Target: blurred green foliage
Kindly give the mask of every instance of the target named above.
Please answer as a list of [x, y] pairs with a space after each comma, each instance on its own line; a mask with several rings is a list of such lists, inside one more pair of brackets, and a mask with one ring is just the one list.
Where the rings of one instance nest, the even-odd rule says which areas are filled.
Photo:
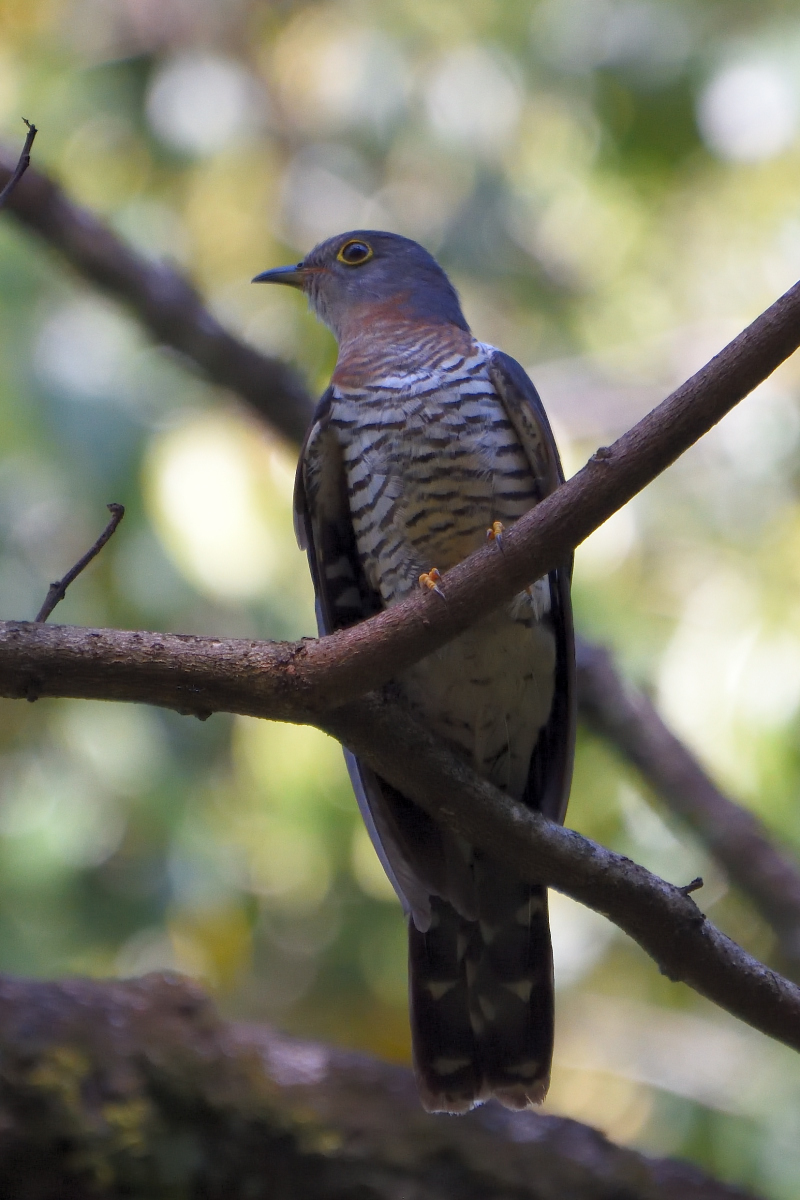
[[[335, 346], [294, 295], [249, 287], [256, 271], [295, 259], [320, 238], [353, 226], [389, 227], [424, 241], [453, 273], [475, 331], [529, 366], [552, 416], [569, 470], [628, 425], [800, 275], [800, 8], [784, 1], [612, 0], [267, 3], [263, 1], [6, 0], [0, 8], [0, 129], [10, 146], [22, 142], [21, 114], [41, 126], [34, 159], [150, 256], [174, 259], [193, 276], [220, 317], [249, 341], [295, 362], [319, 390], [331, 370]], [[204, 724], [169, 713], [107, 705], [44, 701], [0, 704], [0, 968], [29, 975], [133, 973], [170, 966], [203, 978], [227, 1011], [404, 1059], [408, 1058], [403, 921], [360, 824], [337, 747], [316, 732], [215, 716]], [[60, 622], [291, 638], [314, 631], [310, 582], [290, 530], [291, 455], [232, 398], [208, 387], [174, 356], [150, 346], [127, 315], [75, 280], [54, 255], [3, 216], [0, 233], [0, 615], [32, 618], [47, 588], [98, 535], [110, 500], [128, 507], [121, 531], [57, 611]], [[627, 672], [656, 692], [663, 712], [718, 777], [800, 855], [800, 547], [798, 366], [788, 364], [666, 475], [578, 550], [575, 595], [580, 629], [613, 644]], [[800, 1074], [795, 1058], [678, 987], [602, 919], [555, 895], [552, 912], [561, 1010], [550, 1111], [563, 1111], [655, 1153], [682, 1155], [773, 1198], [795, 1198], [800, 1167]], [[770, 959], [772, 937], [705, 855], [601, 743], [581, 740], [569, 823], [675, 880], [707, 879], [699, 899], [716, 922], [755, 953]]]

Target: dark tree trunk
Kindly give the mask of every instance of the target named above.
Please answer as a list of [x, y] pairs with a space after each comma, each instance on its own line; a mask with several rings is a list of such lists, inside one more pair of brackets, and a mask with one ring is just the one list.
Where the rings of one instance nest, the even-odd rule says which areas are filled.
[[200, 1198], [211, 1200], [508, 1200], [740, 1200], [746, 1194], [711, 1180], [685, 1164], [651, 1159], [614, 1145], [596, 1131], [569, 1120], [532, 1113], [512, 1114], [490, 1104], [466, 1117], [429, 1116], [420, 1109], [410, 1072], [361, 1055], [293, 1039], [261, 1027], [224, 1023], [203, 991], [176, 975], [151, 975], [139, 980], [97, 982], [80, 979], [48, 984], [7, 978], [0, 981], [0, 1195], [9, 1200], [83, 1200], [87, 1197]]

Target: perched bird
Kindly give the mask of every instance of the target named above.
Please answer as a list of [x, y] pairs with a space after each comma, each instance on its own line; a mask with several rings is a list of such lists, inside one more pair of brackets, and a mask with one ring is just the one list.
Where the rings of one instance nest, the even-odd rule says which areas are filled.
[[[296, 528], [313, 574], [321, 634], [346, 627], [398, 602], [421, 586], [447, 595], [442, 574], [492, 538], [502, 553], [502, 532], [564, 479], [553, 437], [536, 389], [516, 360], [473, 338], [450, 279], [423, 246], [388, 232], [357, 230], [321, 242], [299, 264], [265, 271], [253, 281], [283, 283], [300, 289], [339, 342], [338, 362], [302, 448], [295, 489]], [[545, 886], [529, 884], [437, 823], [347, 753], [351, 779], [372, 841], [408, 915], [410, 1004], [414, 1061], [422, 1102], [431, 1111], [463, 1112], [493, 1096], [515, 1110], [542, 1101], [548, 1088], [553, 1038], [553, 971]], [[464, 753], [476, 771], [517, 800], [563, 822], [571, 778], [575, 727], [573, 643], [569, 560], [501, 608], [402, 674], [395, 684], [408, 706], [437, 734]]]

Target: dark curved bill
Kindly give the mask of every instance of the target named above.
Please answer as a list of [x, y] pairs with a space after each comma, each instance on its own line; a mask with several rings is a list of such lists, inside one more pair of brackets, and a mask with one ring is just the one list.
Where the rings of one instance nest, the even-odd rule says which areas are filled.
[[299, 288], [303, 287], [304, 270], [302, 263], [294, 265], [275, 268], [265, 271], [253, 278], [252, 283], [279, 283]]

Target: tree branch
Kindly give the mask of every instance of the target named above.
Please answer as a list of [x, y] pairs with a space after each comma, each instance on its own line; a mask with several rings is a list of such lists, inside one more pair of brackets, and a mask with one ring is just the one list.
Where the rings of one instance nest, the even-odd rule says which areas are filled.
[[[297, 697], [302, 695], [309, 714], [369, 688], [454, 634], [544, 569], [568, 542], [580, 539], [695, 440], [796, 347], [798, 299], [795, 287], [710, 364], [611, 449], [600, 451], [580, 474], [550, 500], [550, 510], [537, 510], [530, 535], [531, 554], [521, 528], [504, 534], [504, 550], [519, 539], [512, 571], [505, 572], [508, 556], [485, 551], [446, 578], [448, 605], [418, 597], [409, 604], [414, 621], [398, 609], [378, 629], [361, 628], [359, 634], [286, 646], [246, 643], [119, 634], [146, 652], [138, 665], [105, 641], [106, 631], [82, 631], [91, 644], [73, 645], [57, 631], [55, 671], [73, 675], [83, 694], [147, 701], [154, 681], [163, 690], [164, 704], [203, 716], [215, 708], [215, 683], [207, 668], [217, 654], [238, 664], [243, 680], [237, 711], [247, 711], [248, 695], [259, 697], [277, 719], [302, 720]], [[171, 268], [153, 265], [124, 244], [92, 214], [69, 202], [54, 182], [32, 170], [12, 196], [10, 208], [21, 222], [62, 253], [84, 276], [127, 303], [151, 332], [195, 361], [212, 379], [237, 391], [286, 437], [298, 442], [312, 405], [299, 382], [282, 364], [257, 353], [224, 331], [202, 307], [194, 288]], [[603, 719], [604, 696], [598, 691], [588, 703], [596, 725], [635, 762], [669, 803], [688, 819], [780, 933], [786, 950], [798, 927], [798, 876], [759, 830], [755, 871], [742, 853], [731, 855], [729, 829], [739, 821], [740, 851], [753, 835], [754, 819], [724, 798], [692, 813], [702, 793], [720, 795], [695, 762], [692, 771], [655, 769], [651, 742], [659, 740], [678, 756], [685, 751], [651, 709], [645, 724], [617, 720], [611, 710]], [[21, 691], [35, 699], [52, 675], [27, 643], [16, 649], [30, 656]], [[119, 678], [111, 684], [103, 654], [118, 655]], [[170, 679], [173, 652], [185, 659], [184, 679]], [[0, 181], [11, 178], [11, 165], [0, 167]], [[478, 582], [476, 596], [469, 588], [473, 571]], [[405, 636], [393, 632], [393, 625], [405, 625]]]
[[410, 1072], [361, 1055], [287, 1037], [262, 1027], [226, 1024], [200, 989], [178, 976], [150, 975], [135, 981], [41, 983], [0, 978], [0, 1191], [5, 1196], [58, 1196], [60, 1200], [144, 1196], [157, 1200], [193, 1195], [212, 1200], [332, 1200], [346, 1196], [374, 1200], [474, 1200], [487, 1195], [503, 1200], [727, 1200], [748, 1200], [744, 1191], [714, 1181], [689, 1165], [650, 1158], [612, 1144], [596, 1131], [571, 1120], [534, 1113], [510, 1114], [493, 1104], [457, 1120], [421, 1112]]
[[23, 118], [24, 123], [28, 130], [22, 150], [15, 168], [10, 174], [0, 192], [0, 209], [4, 208], [8, 202], [15, 188], [30, 165], [30, 152], [35, 138], [38, 132], [37, 127]]
[[[249, 643], [251, 663], [257, 660], [264, 666], [291, 659], [291, 683], [295, 695], [302, 696], [308, 711], [321, 712], [354, 699], [382, 685], [468, 628], [566, 559], [573, 548], [676, 459], [800, 344], [800, 283], [782, 297], [700, 371], [611, 446], [594, 455], [584, 468], [504, 532], [502, 554], [493, 545], [480, 549], [443, 576], [446, 603], [433, 594], [421, 592], [359, 624], [323, 638], [290, 644]], [[284, 676], [258, 680], [258, 693], [276, 685], [291, 709], [291, 701], [284, 691]], [[222, 647], [223, 641], [193, 639], [192, 667], [202, 646]], [[68, 643], [58, 647], [69, 653]]]
[[800, 875], [795, 864], [775, 846], [769, 834], [756, 816], [723, 794], [685, 745], [667, 728], [647, 696], [621, 680], [606, 649], [578, 640], [578, 681], [581, 713], [589, 727], [616, 746], [674, 812], [688, 824], [727, 873], [732, 883], [750, 897], [758, 911], [778, 935], [781, 953], [791, 974], [800, 971]]
[[[800, 345], [800, 285], [794, 286], [708, 364], [611, 447], [601, 448], [578, 474], [504, 534], [503, 557], [487, 546], [445, 576], [446, 606], [436, 596], [416, 596], [364, 624], [320, 642], [312, 653], [320, 674], [331, 664], [335, 677], [323, 703], [343, 702], [375, 687], [440, 646], [558, 564], [579, 543], [691, 446]], [[238, 392], [283, 435], [298, 443], [311, 415], [307, 392], [281, 361], [265, 357], [228, 334], [203, 307], [193, 287], [171, 267], [153, 264], [132, 250], [90, 212], [72, 204], [50, 178], [31, 169], [11, 196], [9, 210], [67, 258], [86, 278], [127, 303], [155, 336], [187, 355], [214, 380]], [[315, 686], [326, 686], [318, 673]]]
[[757, 319], [713, 359], [611, 446], [600, 449], [578, 473], [529, 511], [503, 534], [503, 552], [488, 544], [445, 574], [441, 583], [447, 603], [438, 596], [420, 592], [364, 622], [309, 645], [304, 661], [297, 664], [297, 671], [311, 682], [326, 704], [343, 702], [381, 685], [468, 628], [565, 560], [575, 547], [678, 458], [800, 345], [800, 287], [798, 283]]
[[800, 989], [755, 960], [709, 923], [689, 896], [626, 859], [548, 821], [515, 802], [476, 775], [456, 753], [440, 743], [405, 710], [373, 694], [324, 714], [296, 677], [296, 664], [305, 643], [286, 645], [135, 632], [63, 628], [15, 622], [0, 624], [0, 695], [33, 700], [41, 696], [65, 696], [150, 703], [206, 717], [216, 710], [316, 725], [340, 740], [389, 782], [439, 820], [525, 878], [550, 885], [607, 916], [641, 945], [671, 979], [681, 980], [751, 1026], [800, 1050]]
[[[62, 255], [84, 278], [129, 306], [155, 339], [180, 352], [212, 381], [239, 394], [284, 437], [295, 443], [301, 441], [314, 406], [299, 376], [281, 361], [261, 354], [226, 331], [202, 303], [193, 285], [170, 265], [150, 261], [121, 240], [93, 212], [72, 203], [57, 184], [45, 174], [31, 168], [9, 196], [8, 211]], [[0, 159], [0, 186], [12, 177], [11, 164]]]
[[[11, 210], [20, 221], [58, 251], [86, 278], [123, 301], [155, 336], [181, 351], [217, 382], [233, 389], [289, 440], [299, 444], [313, 404], [297, 378], [276, 360], [267, 358], [222, 330], [203, 307], [191, 284], [168, 266], [156, 266], [137, 254], [90, 212], [68, 200], [54, 181], [34, 169], [14, 196]], [[622, 716], [619, 706], [624, 687], [609, 665], [596, 659], [581, 666], [581, 693], [586, 695], [586, 715], [602, 735], [610, 739], [641, 770], [661, 797], [686, 819], [778, 933], [787, 960], [800, 963], [800, 874], [774, 846], [752, 816], [722, 795], [677, 739], [668, 731], [650, 705], [646, 715], [633, 692], [631, 701], [639, 710], [638, 720]], [[343, 679], [337, 665], [324, 693], [320, 690], [321, 708], [376, 685], [393, 672], [389, 661], [367, 662], [355, 653], [358, 647], [338, 645], [349, 656], [356, 681]], [[795, 338], [782, 343], [783, 331], [796, 323], [797, 298], [782, 301], [766, 339], [776, 344], [753, 372], [744, 372], [739, 393], [754, 385], [794, 348]], [[407, 641], [415, 643], [422, 629], [433, 633], [430, 615], [443, 624], [454, 619], [459, 595], [455, 578], [448, 576], [448, 608], [417, 600], [417, 622]], [[337, 657], [337, 647], [326, 643], [321, 651], [298, 647], [291, 653], [298, 661], [298, 687], [303, 679], [307, 693], [323, 684], [314, 674], [317, 660], [324, 667]], [[745, 347], [745, 355], [759, 360], [763, 350], [759, 329], [754, 342]], [[599, 456], [608, 484], [616, 477], [612, 456]], [[0, 162], [0, 182], [13, 178], [13, 165]], [[481, 596], [497, 595], [493, 580], [483, 585]], [[735, 376], [738, 369], [735, 355], [729, 355], [729, 371]], [[708, 425], [719, 419], [716, 409], [708, 414]], [[525, 567], [525, 583], [531, 576], [532, 564]], [[463, 606], [469, 607], [473, 599], [465, 597]], [[742, 396], [732, 393], [731, 404]], [[597, 687], [602, 674], [605, 688]], [[654, 742], [662, 747], [656, 756]]]
[[51, 584], [44, 602], [35, 619], [36, 622], [45, 622], [57, 606], [65, 597], [68, 587], [86, 568], [100, 552], [114, 534], [125, 513], [124, 505], [111, 503], [106, 506], [113, 515], [103, 532], [90, 548], [66, 574], [62, 579]]
[[671, 980], [683, 982], [760, 1031], [800, 1051], [800, 989], [747, 954], [706, 919], [691, 897], [628, 859], [546, 819], [514, 801], [475, 774], [458, 755], [432, 737], [428, 730], [400, 707], [372, 695], [313, 722], [343, 742], [377, 773], [436, 819], [526, 880], [543, 882], [604, 915], [636, 941]]

